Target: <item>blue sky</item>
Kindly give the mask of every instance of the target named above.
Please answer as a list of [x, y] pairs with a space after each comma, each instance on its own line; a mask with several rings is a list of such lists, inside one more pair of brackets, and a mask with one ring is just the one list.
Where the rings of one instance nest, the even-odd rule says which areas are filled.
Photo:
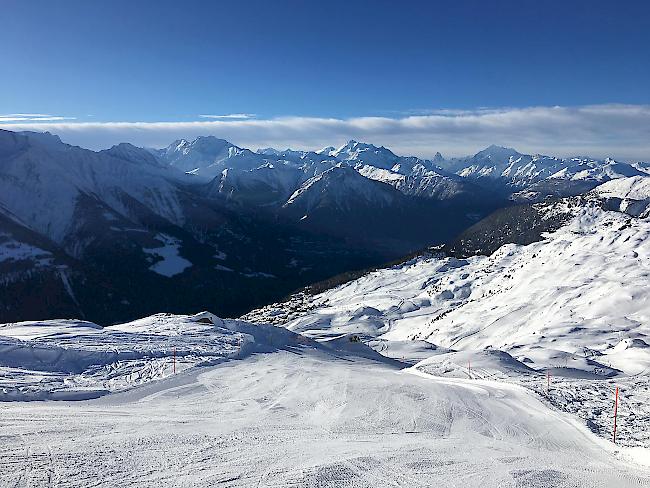
[[[201, 123], [192, 127], [178, 125], [179, 133], [217, 133], [241, 139], [235, 143], [290, 144], [304, 147], [341, 141], [349, 136], [394, 140], [403, 151], [427, 153], [440, 149], [464, 153], [485, 142], [505, 143], [531, 149], [557, 149], [561, 152], [626, 150], [626, 157], [650, 157], [642, 135], [630, 135], [627, 127], [646, 123], [650, 91], [650, 2], [550, 1], [450, 1], [446, 2], [342, 1], [72, 1], [2, 0], [0, 87], [0, 124], [14, 129], [30, 123], [58, 131], [73, 142], [97, 147], [109, 145], [119, 136], [143, 144], [161, 145], [174, 138], [172, 126], [139, 126], [99, 127], [103, 123]], [[411, 132], [371, 132], [371, 116], [394, 122], [413, 116], [451, 117], [461, 125], [467, 123], [468, 113], [484, 117], [486, 108], [500, 113], [521, 114], [529, 110], [565, 110], [571, 113], [596, 106], [608, 110], [613, 106], [628, 110], [618, 126], [598, 129], [617, 137], [603, 142], [597, 133], [568, 138], [542, 139], [545, 129], [529, 141], [518, 133], [451, 134], [428, 138]], [[362, 117], [367, 122], [361, 132], [352, 125], [332, 131], [320, 121], [348, 122]], [[285, 124], [260, 124], [289, 118], [295, 122], [290, 131]], [[240, 118], [201, 117], [243, 114]], [[13, 114], [42, 114], [38, 118]]]

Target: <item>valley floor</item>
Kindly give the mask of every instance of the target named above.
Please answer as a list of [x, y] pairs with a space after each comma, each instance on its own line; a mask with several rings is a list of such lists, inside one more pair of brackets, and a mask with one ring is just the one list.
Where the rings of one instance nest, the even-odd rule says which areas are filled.
[[517, 385], [486, 380], [434, 377], [412, 368], [402, 370], [399, 364], [340, 355], [306, 346], [293, 346], [271, 353], [260, 353], [214, 366], [194, 368], [148, 385], [89, 401], [2, 403], [0, 409], [0, 486], [459, 486], [505, 487], [586, 486], [650, 486], [650, 471], [628, 461], [625, 451], [616, 452], [613, 445], [594, 435], [570, 416], [550, 409], [533, 393]]

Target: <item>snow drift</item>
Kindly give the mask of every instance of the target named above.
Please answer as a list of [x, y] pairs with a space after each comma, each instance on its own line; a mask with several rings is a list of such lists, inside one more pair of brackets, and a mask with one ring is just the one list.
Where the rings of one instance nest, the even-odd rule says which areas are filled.
[[[229, 359], [243, 357], [257, 351], [269, 351], [298, 343], [296, 334], [285, 329], [262, 325], [253, 325], [242, 321], [221, 319], [207, 312], [194, 315], [160, 314], [131, 322], [103, 328], [93, 323], [74, 320], [60, 320], [13, 323], [0, 325], [0, 400], [59, 399], [79, 399], [96, 397], [109, 392], [119, 391], [169, 376], [175, 371], [180, 372], [194, 366], [213, 364]], [[301, 343], [311, 343], [306, 339]]]

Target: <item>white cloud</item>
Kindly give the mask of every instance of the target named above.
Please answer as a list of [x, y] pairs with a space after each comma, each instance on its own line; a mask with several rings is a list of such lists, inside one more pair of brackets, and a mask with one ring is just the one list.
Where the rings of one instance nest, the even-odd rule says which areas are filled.
[[251, 119], [256, 117], [256, 114], [240, 113], [235, 114], [215, 115], [198, 115], [202, 118], [215, 119]]
[[0, 117], [49, 117], [52, 115], [46, 114], [26, 113], [16, 113], [12, 114], [0, 115]]
[[70, 120], [75, 120], [75, 117], [69, 117], [57, 116], [46, 114], [20, 113], [13, 114], [8, 114], [0, 115], [0, 124], [8, 123], [23, 122], [48, 122]]
[[574, 107], [541, 107], [464, 110], [437, 110], [428, 114], [399, 117], [358, 117], [345, 119], [314, 117], [282, 117], [271, 119], [222, 119], [185, 122], [41, 122], [2, 124], [2, 128], [13, 130], [47, 130], [57, 134], [66, 142], [93, 148], [104, 148], [119, 142], [128, 142], [143, 146], [162, 147], [179, 138], [193, 138], [200, 135], [213, 135], [227, 139], [240, 146], [253, 148], [272, 146], [284, 148], [311, 149], [340, 144], [349, 139], [356, 139], [388, 147], [398, 153], [430, 157], [437, 151], [450, 156], [470, 154], [492, 143], [513, 147], [523, 152], [568, 156], [572, 155], [611, 156], [621, 159], [650, 160], [650, 105], [616, 105], [612, 104]]

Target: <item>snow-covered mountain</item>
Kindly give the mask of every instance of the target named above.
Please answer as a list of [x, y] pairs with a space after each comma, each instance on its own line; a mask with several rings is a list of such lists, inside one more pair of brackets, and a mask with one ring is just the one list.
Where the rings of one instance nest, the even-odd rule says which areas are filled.
[[[166, 164], [205, 179], [217, 177], [223, 179], [223, 170], [236, 171], [237, 176], [230, 174], [232, 182], [212, 185], [211, 194], [219, 193], [218, 188], [234, 202], [243, 201], [265, 205], [287, 193], [287, 180], [293, 181], [295, 191], [308, 179], [342, 162], [353, 168], [366, 178], [389, 184], [404, 194], [441, 202], [478, 201], [504, 204], [504, 200], [527, 201], [540, 201], [549, 196], [559, 197], [584, 193], [600, 183], [613, 179], [647, 174], [643, 163], [627, 164], [609, 158], [602, 160], [580, 157], [564, 159], [550, 156], [521, 154], [514, 149], [493, 145], [469, 157], [446, 159], [438, 152], [432, 160], [408, 156], [399, 156], [385, 147], [351, 140], [338, 148], [328, 147], [318, 151], [279, 150], [272, 148], [259, 149], [255, 152], [240, 148], [223, 140], [212, 137], [200, 137], [191, 142], [184, 140], [177, 141], [165, 149], [153, 152]], [[265, 187], [272, 193], [269, 197], [250, 198], [251, 187], [263, 192]]]
[[[72, 314], [110, 322], [164, 310], [180, 311], [217, 305], [219, 314], [234, 312], [345, 270], [375, 265], [433, 244], [442, 244], [500, 206], [507, 205], [506, 197], [534, 200], [566, 194], [569, 182], [573, 193], [588, 191], [598, 182], [629, 176], [646, 176], [642, 162], [633, 166], [609, 160], [566, 160], [521, 155], [514, 150], [491, 147], [468, 159], [447, 161], [438, 154], [434, 160], [397, 156], [387, 148], [351, 141], [335, 150], [303, 151], [266, 149], [253, 152], [212, 136], [178, 141], [161, 150], [147, 150], [123, 143], [99, 152], [64, 144], [57, 136], [46, 133], [0, 131], [0, 239], [4, 246], [0, 280], [4, 287], [0, 307], [5, 318], [17, 319], [28, 310], [34, 313], [24, 318], [48, 318], [46, 304], [55, 301]], [[28, 284], [34, 290], [38, 281], [43, 291], [32, 304], [16, 299]], [[470, 162], [488, 174], [500, 171], [499, 184], [491, 177], [478, 177], [464, 165]], [[477, 230], [469, 241], [484, 247]], [[240, 289], [254, 289], [251, 295], [241, 295]], [[625, 206], [629, 203], [612, 201], [611, 205]]]
[[206, 191], [207, 196], [225, 198], [229, 203], [243, 205], [252, 207], [257, 206], [282, 205], [303, 179], [303, 174], [292, 167], [283, 166], [277, 167], [270, 162], [253, 169], [243, 170], [232, 168], [224, 169], [220, 175], [216, 177], [208, 184]]
[[588, 194], [586, 198], [594, 198], [603, 200], [608, 208], [626, 213], [636, 217], [645, 218], [650, 217], [650, 177], [638, 176], [628, 178], [623, 178], [610, 181], [597, 187]]
[[369, 205], [381, 209], [394, 205], [399, 198], [399, 193], [395, 191], [389, 186], [365, 178], [349, 166], [340, 163], [335, 166], [307, 180], [289, 197], [284, 206], [294, 208], [299, 208], [306, 218], [309, 218], [309, 213], [318, 208], [329, 207], [333, 210], [341, 212], [350, 211], [362, 205]]
[[[273, 304], [243, 316], [247, 320], [272, 322], [316, 340], [354, 335], [384, 355], [409, 362], [424, 373], [457, 378], [491, 379], [520, 384], [545, 396], [553, 406], [582, 418], [595, 433], [611, 433], [611, 416], [603, 407], [611, 398], [613, 377], [625, 397], [625, 416], [621, 436], [630, 445], [648, 445], [648, 434], [638, 428], [637, 417], [650, 415], [647, 394], [637, 398], [637, 391], [647, 391], [650, 362], [650, 220], [650, 178], [637, 176], [605, 182], [587, 194], [533, 205], [534, 212], [503, 215], [501, 220], [484, 222], [482, 228], [486, 233], [503, 231], [501, 242], [483, 255], [465, 254], [458, 247], [425, 254], [392, 267], [367, 272], [363, 276], [317, 294], [302, 292], [284, 303]], [[530, 233], [525, 245], [515, 244], [521, 233]], [[518, 229], [509, 235], [509, 227]], [[467, 242], [464, 251], [472, 249]]]
[[[492, 348], [504, 350], [530, 365], [549, 366], [553, 356], [545, 356], [559, 340], [565, 353], [579, 355], [588, 348], [594, 358], [620, 351], [612, 349], [623, 339], [639, 339], [650, 344], [650, 328], [648, 323], [650, 283], [647, 278], [650, 261], [650, 177], [633, 177], [604, 183], [584, 196], [570, 197], [553, 202], [534, 204], [536, 220], [548, 222], [545, 232], [540, 232], [525, 245], [514, 244], [517, 235], [506, 236], [495, 248], [482, 255], [448, 256], [443, 253], [425, 254], [400, 265], [371, 272], [359, 279], [309, 298], [309, 304], [301, 306], [307, 313], [291, 312], [295, 318], [287, 318], [280, 303], [252, 313], [247, 317], [283, 322], [289, 329], [320, 336], [360, 332], [370, 338], [392, 340], [423, 340], [448, 348], [475, 349]], [[639, 363], [612, 356], [605, 358], [608, 366], [633, 373], [650, 366], [650, 348], [647, 357]], [[514, 214], [509, 222], [484, 223], [484, 232], [492, 224], [497, 231], [513, 224], [518, 216]], [[536, 227], [537, 222], [518, 220], [519, 232]], [[448, 248], [458, 255], [459, 249]]]
[[350, 140], [349, 142], [335, 150], [329, 152], [329, 155], [341, 161], [344, 161], [354, 165], [371, 166], [382, 169], [391, 169], [405, 158], [400, 158], [391, 151], [383, 146], [379, 147], [373, 145]]
[[[254, 302], [265, 301], [334, 272], [385, 260], [385, 256], [371, 250], [350, 249], [343, 243], [299, 230], [270, 216], [257, 215], [251, 206], [237, 210], [220, 198], [212, 198], [204, 179], [192, 178], [167, 165], [150, 152], [124, 143], [99, 153], [65, 144], [51, 134], [0, 132], [0, 317], [6, 320], [60, 316], [79, 316], [105, 323], [164, 310], [173, 311], [212, 307], [227, 315], [244, 311]], [[291, 182], [277, 204], [283, 204], [299, 182]], [[38, 291], [21, 300], [25, 289]], [[257, 196], [260, 188], [251, 188], [250, 195]], [[265, 186], [262, 199], [272, 195]]]
[[540, 155], [530, 155], [522, 154], [511, 148], [493, 145], [471, 156], [441, 161], [440, 165], [462, 177], [484, 185], [500, 185], [506, 193], [513, 194], [516, 200], [540, 200], [549, 195], [562, 196], [581, 193], [611, 179], [628, 177], [645, 174], [631, 164], [618, 162], [610, 158], [603, 160], [582, 157], [562, 158]]
[[[58, 243], [63, 243], [67, 236], [75, 231], [75, 222], [86, 213], [102, 208], [108, 221], [121, 215], [137, 219], [138, 207], [143, 206], [177, 225], [182, 225], [184, 221], [180, 196], [175, 181], [175, 173], [158, 166], [134, 148], [116, 147], [106, 151], [96, 152], [63, 144], [58, 137], [48, 134], [20, 133], [0, 131], [0, 153], [2, 157], [0, 168], [0, 193], [3, 206], [31, 228]], [[135, 161], [128, 158], [133, 155], [137, 155]]]
[[123, 160], [131, 163], [148, 165], [156, 167], [161, 167], [165, 165], [153, 154], [148, 150], [134, 146], [128, 143], [120, 143], [106, 150], [99, 151], [100, 154], [106, 154]]
[[157, 157], [170, 166], [187, 173], [201, 177], [210, 179], [220, 174], [226, 168], [251, 169], [263, 164], [264, 158], [250, 150], [240, 148], [225, 140], [210, 136], [196, 138], [191, 142], [184, 139], [177, 140], [164, 149], [152, 151]]
[[521, 154], [514, 149], [493, 145], [469, 157], [446, 159], [439, 153], [431, 160], [396, 155], [388, 149], [352, 140], [337, 149], [327, 148], [318, 154], [286, 150], [282, 152], [268, 149], [261, 152], [266, 155], [280, 155], [293, 161], [317, 161], [319, 155], [349, 164], [365, 177], [389, 184], [405, 194], [443, 201], [477, 199], [485, 201], [507, 198], [518, 201], [540, 201], [549, 196], [559, 197], [583, 193], [603, 182], [615, 179], [647, 174], [649, 169], [642, 163], [627, 164], [608, 158], [601, 160], [583, 157], [559, 158], [550, 156]]
[[[471, 485], [552, 485], [558, 480], [567, 485], [642, 486], [648, 483], [647, 465], [649, 437], [650, 303], [650, 176], [613, 179], [582, 195], [505, 209], [480, 223], [498, 249], [479, 255], [464, 255], [482, 232], [469, 229], [465, 240], [376, 270], [315, 295], [303, 292], [286, 301], [255, 310], [239, 320], [222, 319], [210, 313], [175, 315], [164, 313], [104, 327], [78, 319], [0, 323], [0, 400], [21, 402], [6, 405], [1, 482], [24, 479], [47, 484], [64, 465], [66, 476], [85, 485], [111, 468], [111, 481], [137, 486], [152, 480], [139, 466], [157, 466], [155, 477], [209, 485], [216, 481], [288, 485], [375, 484], [386, 479], [407, 486], [417, 486], [425, 476], [451, 485], [466, 475]], [[312, 203], [311, 218], [327, 203], [342, 215], [353, 209], [347, 191], [358, 191], [361, 205], [369, 198], [388, 216], [398, 200], [411, 198], [383, 183], [367, 180], [347, 164], [342, 163], [304, 183], [285, 208], [303, 201]], [[0, 256], [35, 262], [35, 266], [75, 266], [52, 243], [33, 233], [3, 208], [0, 218]], [[169, 272], [167, 258], [186, 246], [171, 234], [157, 234], [164, 246], [157, 272]], [[216, 284], [208, 282], [175, 282], [177, 294]], [[342, 190], [341, 200], [322, 200], [309, 195], [331, 186], [328, 197]], [[614, 391], [617, 399], [616, 445], [612, 444]], [[377, 186], [378, 195], [363, 195], [369, 184]], [[138, 459], [136, 467], [124, 466], [124, 458]], [[34, 402], [30, 400], [68, 400], [65, 404]], [[186, 266], [184, 253], [171, 267]], [[97, 430], [97, 411], [102, 411], [102, 429]], [[238, 448], [232, 453], [222, 448], [235, 442]], [[27, 283], [32, 298], [38, 281]], [[296, 233], [284, 245], [296, 246]], [[523, 234], [527, 245], [513, 244]], [[196, 273], [209, 263], [189, 267]], [[324, 458], [323, 444], [332, 448]]]
[[406, 195], [416, 196], [439, 201], [448, 201], [460, 198], [466, 198], [471, 195], [476, 196], [477, 191], [482, 193], [482, 198], [488, 200], [492, 197], [472, 183], [444, 169], [437, 164], [445, 160], [438, 152], [432, 161], [411, 156], [407, 157], [398, 156], [388, 149], [352, 140], [335, 150], [330, 150], [328, 154], [340, 161], [346, 162], [367, 178], [386, 183], [394, 187]]
[[461, 200], [466, 203], [473, 201], [479, 201], [486, 203], [498, 199], [498, 195], [492, 194], [490, 190], [440, 168], [430, 169], [421, 164], [415, 164], [408, 173], [400, 172], [405, 166], [395, 165], [396, 171], [377, 168], [369, 165], [357, 167], [357, 171], [365, 177], [391, 185], [404, 194], [442, 202], [456, 202]]
[[[221, 160], [218, 166], [226, 168], [206, 186], [205, 194], [211, 198], [217, 198], [236, 208], [254, 208], [268, 215], [273, 214], [285, 222], [298, 228], [352, 242], [373, 242], [380, 248], [409, 252], [426, 244], [429, 236], [434, 235], [444, 240], [503, 202], [478, 186], [440, 168], [430, 162], [413, 157], [401, 157], [382, 147], [351, 141], [338, 149], [327, 148], [317, 152], [308, 151], [278, 150], [271, 148], [259, 149], [255, 154], [259, 159], [257, 168], [240, 164], [236, 157]], [[387, 235], [390, 229], [400, 228], [399, 234]], [[448, 207], [446, 212], [441, 211], [442, 206]], [[384, 169], [378, 166], [387, 166], [392, 169]]]
[[650, 163], [646, 162], [644, 162], [638, 161], [640, 162], [635, 162], [631, 164], [634, 168], [644, 173], [649, 174], [650, 174]]
[[[444, 159], [439, 155], [431, 161], [418, 158], [397, 156], [387, 148], [351, 141], [337, 149], [329, 147], [319, 151], [278, 150], [273, 148], [259, 149], [254, 153], [213, 137], [200, 137], [193, 141], [179, 140], [164, 149], [152, 152], [166, 164], [198, 177], [207, 179], [219, 177], [219, 182], [213, 182], [210, 195], [221, 193], [234, 202], [259, 203], [265, 205], [286, 193], [287, 183], [292, 182], [294, 186], [290, 195], [311, 177], [316, 176], [342, 162], [354, 168], [364, 177], [390, 184], [404, 194], [442, 201], [476, 194], [478, 187], [458, 176], [442, 169], [436, 163]], [[251, 188], [257, 188], [258, 197], [251, 198]], [[270, 190], [270, 196], [258, 194]]]
[[488, 200], [482, 207], [470, 204], [446, 205], [433, 199], [420, 198], [405, 194], [390, 184], [365, 177], [346, 163], [339, 164], [307, 180], [290, 196], [278, 213], [282, 218], [295, 223], [296, 227], [321, 235], [326, 235], [366, 248], [371, 248], [389, 254], [396, 250], [401, 255], [426, 247], [426, 242], [434, 235], [446, 241], [473, 222], [475, 212], [486, 214], [493, 208]]

